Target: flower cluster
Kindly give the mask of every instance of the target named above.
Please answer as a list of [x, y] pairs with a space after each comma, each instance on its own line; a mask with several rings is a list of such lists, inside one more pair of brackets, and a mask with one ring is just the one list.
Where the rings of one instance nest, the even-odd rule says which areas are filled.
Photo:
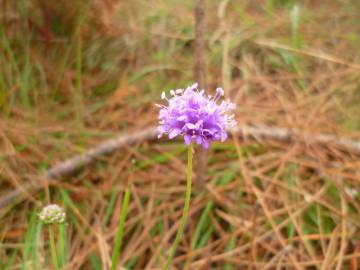
[[227, 134], [226, 129], [235, 125], [234, 115], [229, 115], [229, 112], [235, 109], [235, 105], [229, 101], [223, 101], [218, 105], [219, 98], [225, 94], [222, 88], [217, 88], [215, 97], [205, 95], [203, 90], [199, 91], [197, 88], [197, 83], [185, 89], [170, 90], [171, 98], [167, 98], [164, 91], [160, 97], [168, 102], [168, 106], [160, 105], [156, 105], [160, 107], [159, 118], [159, 138], [164, 134], [168, 134], [169, 140], [179, 135], [184, 136], [185, 143], [189, 144], [193, 141], [207, 149], [212, 141], [223, 141], [227, 139]]
[[55, 204], [50, 204], [42, 209], [40, 213], [38, 214], [38, 218], [45, 224], [61, 224], [65, 222], [66, 216], [66, 215], [63, 209], [59, 206]]

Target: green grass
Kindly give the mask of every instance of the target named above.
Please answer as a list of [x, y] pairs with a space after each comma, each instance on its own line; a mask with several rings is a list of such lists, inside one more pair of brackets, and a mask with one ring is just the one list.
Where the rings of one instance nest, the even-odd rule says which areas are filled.
[[82, 28], [85, 18], [84, 14], [81, 12], [79, 16], [79, 21], [75, 33], [76, 53], [75, 62], [76, 67], [75, 68], [76, 72], [75, 87], [74, 104], [76, 119], [79, 125], [79, 126], [83, 126], [84, 108], [83, 85], [82, 87], [83, 73], [83, 47]]
[[[236, 236], [231, 236], [231, 237], [227, 244], [225, 248], [225, 251], [231, 251], [232, 249], [236, 248], [237, 238]], [[224, 268], [224, 270], [230, 270], [235, 269], [231, 263], [225, 263]], [[233, 232], [234, 228], [231, 228], [230, 233]]]
[[117, 198], [119, 195], [120, 191], [118, 188], [114, 188], [111, 192], [110, 199], [104, 215], [102, 222], [103, 227], [106, 227], [108, 224], [113, 213]]
[[0, 266], [4, 269], [6, 270], [10, 270], [14, 269], [15, 263], [16, 263], [16, 259], [18, 255], [19, 251], [19, 249], [17, 249], [12, 252], [12, 253], [9, 257], [7, 262], [4, 262], [4, 264], [1, 262]]
[[90, 263], [92, 267], [92, 269], [97, 270], [102, 270], [102, 265], [101, 261], [97, 255], [93, 254], [89, 256]]
[[82, 228], [82, 226], [78, 220], [78, 219], [74, 213], [74, 209], [78, 209], [78, 207], [73, 201], [71, 198], [69, 193], [68, 190], [62, 189], [60, 189], [61, 198], [62, 198], [63, 205], [65, 208], [66, 209], [70, 209], [71, 211], [70, 213], [68, 210], [67, 215], [67, 222], [71, 224], [77, 228], [79, 230], [83, 229]]
[[68, 261], [69, 256], [68, 252], [69, 248], [68, 243], [68, 236], [66, 231], [67, 229], [67, 225], [63, 224], [60, 224], [58, 227], [58, 240], [57, 244], [58, 244], [57, 248], [58, 252], [58, 264], [60, 268], [60, 269], [65, 266]]
[[37, 213], [35, 210], [31, 215], [27, 232], [24, 241], [24, 245], [21, 268], [25, 270], [29, 268], [30, 267], [34, 267], [32, 268], [37, 269], [39, 266], [39, 248], [40, 241], [41, 225], [38, 221], [37, 217]]
[[128, 206], [130, 198], [130, 190], [126, 189], [122, 203], [122, 204], [119, 223], [118, 224], [118, 228], [115, 240], [114, 248], [112, 254], [111, 265], [111, 269], [113, 270], [117, 269], [118, 261], [120, 256], [124, 232], [124, 227], [128, 210]]
[[[286, 178], [288, 178], [288, 186], [294, 189], [296, 189], [296, 184], [297, 186], [296, 179], [296, 171], [297, 167], [296, 164], [290, 164], [288, 170], [289, 172]], [[290, 243], [292, 243], [292, 241], [291, 239], [295, 236], [296, 232], [295, 227], [292, 221], [289, 221], [288, 225], [287, 226], [287, 230], [288, 238], [290, 238]], [[296, 192], [290, 191], [289, 197], [288, 199], [290, 203], [295, 203], [298, 201]]]
[[192, 249], [197, 249], [203, 247], [206, 242], [204, 241], [208, 240], [209, 236], [210, 236], [213, 229], [210, 218], [209, 217], [210, 212], [212, 211], [214, 207], [214, 203], [213, 201], [209, 201], [203, 211], [197, 224], [192, 240], [191, 245]]

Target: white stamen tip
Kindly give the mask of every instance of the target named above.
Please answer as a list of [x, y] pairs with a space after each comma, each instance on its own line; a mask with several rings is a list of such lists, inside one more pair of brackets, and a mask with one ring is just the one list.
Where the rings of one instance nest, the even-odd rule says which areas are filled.
[[222, 96], [224, 96], [224, 92], [223, 88], [218, 88], [217, 87], [216, 92]]
[[166, 97], [166, 96], [165, 92], [162, 92], [161, 95], [161, 99], [165, 99]]

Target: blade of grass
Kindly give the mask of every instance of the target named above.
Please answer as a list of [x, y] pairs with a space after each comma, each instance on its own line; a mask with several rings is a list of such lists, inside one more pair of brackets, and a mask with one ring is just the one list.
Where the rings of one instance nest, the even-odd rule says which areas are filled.
[[50, 249], [51, 256], [52, 266], [54, 270], [58, 270], [59, 268], [58, 264], [58, 260], [56, 246], [55, 240], [54, 225], [52, 225], [52, 224], [48, 226], [49, 235]]
[[30, 221], [28, 227], [29, 228], [26, 234], [23, 252], [23, 257], [21, 269], [25, 270], [28, 269], [28, 261], [30, 258], [31, 253], [32, 253], [35, 248], [36, 244], [35, 241], [36, 237], [36, 233], [37, 225], [36, 227], [37, 219], [37, 213], [34, 211], [31, 215]]
[[130, 193], [129, 189], [126, 189], [124, 197], [122, 202], [122, 206], [120, 216], [120, 220], [118, 225], [118, 229], [115, 242], [115, 246], [112, 255], [112, 263], [111, 270], [115, 270], [119, 259], [121, 249], [122, 241], [124, 231], [124, 226], [126, 219], [129, 201], [130, 199]]
[[8, 112], [9, 106], [8, 101], [8, 92], [7, 87], [5, 81], [5, 73], [3, 70], [4, 65], [0, 59], [0, 107], [7, 116]]
[[[214, 229], [214, 228], [209, 217], [215, 206], [214, 200], [210, 200], [207, 204], [202, 213], [200, 217], [200, 219], [196, 227], [194, 235], [192, 239], [191, 245], [192, 249], [198, 249], [202, 247], [207, 243], [211, 236]], [[232, 180], [234, 179], [235, 173], [233, 172], [226, 172], [220, 179], [216, 180], [216, 184], [220, 186], [226, 185], [227, 184]], [[187, 260], [185, 269], [186, 268], [187, 268], [190, 263], [190, 258], [189, 256], [189, 260]]]
[[25, 46], [23, 54], [24, 54], [24, 67], [22, 71], [22, 76], [20, 86], [20, 91], [21, 101], [25, 108], [29, 109], [30, 107], [30, 98], [29, 98], [31, 87], [31, 74], [32, 68], [30, 62], [30, 45], [27, 37], [25, 42]]
[[67, 242], [66, 229], [65, 224], [59, 224], [58, 229], [58, 259], [59, 267], [61, 268], [66, 264], [67, 256], [66, 250], [67, 250], [66, 244]]
[[138, 260], [138, 257], [137, 256], [133, 256], [127, 263], [125, 266], [124, 270], [127, 269], [134, 269], [135, 266]]
[[[60, 189], [60, 192], [62, 197], [62, 201], [63, 201], [65, 206], [67, 206], [71, 209], [76, 209], [77, 207], [70, 197], [70, 196], [67, 190], [63, 189]], [[81, 231], [82, 227], [75, 215], [72, 213], [71, 212], [68, 216], [68, 217], [70, 220], [69, 222], [77, 227], [76, 228], [76, 229]]]
[[213, 201], [209, 201], [202, 213], [199, 221], [197, 226], [196, 227], [193, 239], [191, 245], [192, 249], [197, 249], [199, 245], [200, 242], [199, 241], [204, 231], [209, 225], [210, 221], [209, 214], [212, 210], [214, 207], [214, 203]]
[[208, 228], [202, 236], [202, 237], [199, 242], [199, 245], [198, 243], [197, 248], [199, 248], [199, 249], [206, 246], [206, 245], [211, 237], [212, 234], [214, 230], [214, 226], [211, 224], [209, 224]]
[[102, 270], [102, 266], [101, 261], [97, 255], [93, 254], [91, 254], [89, 258], [90, 263], [93, 269], [98, 270]]
[[17, 63], [15, 59], [13, 50], [10, 42], [5, 31], [3, 24], [0, 24], [0, 35], [2, 43], [2, 49], [3, 47], [5, 53], [8, 55], [9, 61], [7, 62], [8, 70], [9, 71], [8, 74], [9, 77], [8, 84], [12, 84], [11, 85], [15, 84], [15, 82], [13, 78], [13, 73], [14, 71], [17, 75], [19, 73], [19, 69]]
[[20, 56], [23, 56], [23, 61], [20, 57], [17, 61], [24, 65], [22, 71], [17, 75], [21, 78], [20, 81], [20, 93], [21, 101], [24, 107], [28, 109], [30, 108], [30, 92], [32, 88], [31, 85], [31, 77], [32, 67], [30, 59], [30, 40], [32, 39], [31, 35], [31, 30], [29, 26], [29, 2], [25, 0], [20, 0], [22, 1], [18, 1], [18, 9], [22, 17], [24, 30], [28, 34], [23, 36], [23, 51]]
[[33, 264], [33, 269], [40, 269], [43, 267], [40, 265], [39, 258], [39, 253], [40, 243], [42, 228], [42, 223], [40, 222], [36, 222], [36, 226], [33, 244], [32, 260]]
[[[292, 164], [291, 163], [290, 168], [288, 168], [288, 173], [289, 175], [287, 176], [289, 188], [296, 188], [296, 164]], [[293, 238], [295, 235], [295, 227], [292, 221], [290, 220], [287, 226], [287, 232], [289, 240], [289, 244], [293, 242]], [[296, 192], [290, 191], [289, 197], [290, 203], [295, 204], [297, 200]]]
[[10, 257], [6, 267], [4, 267], [4, 270], [11, 270], [15, 269], [16, 258], [17, 258], [19, 251], [19, 249], [15, 249]]
[[78, 29], [76, 35], [76, 80], [75, 93], [76, 91], [74, 102], [75, 102], [74, 106], [75, 108], [76, 118], [79, 125], [82, 126], [83, 122], [83, 103], [82, 82], [82, 31], [81, 33], [82, 25], [82, 19], [79, 23]]
[[[232, 249], [236, 248], [236, 243], [237, 239], [235, 235], [232, 235], [230, 239], [225, 248], [226, 253], [228, 251], [234, 250]], [[224, 270], [231, 270], [233, 269], [233, 265], [231, 263], [227, 262], [226, 262], [224, 266]], [[231, 234], [234, 230], [233, 226], [232, 225], [231, 228]]]
[[295, 48], [299, 49], [301, 46], [301, 39], [299, 33], [299, 28], [300, 14], [300, 10], [299, 6], [295, 4], [292, 8], [290, 13], [291, 25], [292, 40], [292, 44]]
[[110, 219], [111, 215], [113, 212], [115, 205], [117, 197], [120, 191], [118, 188], [116, 188], [112, 190], [109, 203], [104, 215], [103, 222], [102, 220], [102, 225], [105, 227], [108, 223]]

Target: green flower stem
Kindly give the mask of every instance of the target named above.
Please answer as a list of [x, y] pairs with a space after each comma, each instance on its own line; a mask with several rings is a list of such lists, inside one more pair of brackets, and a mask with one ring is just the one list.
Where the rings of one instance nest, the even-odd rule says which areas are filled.
[[187, 174], [187, 181], [186, 186], [185, 201], [182, 218], [181, 217], [179, 228], [177, 232], [176, 237], [171, 247], [170, 251], [165, 267], [162, 269], [166, 270], [170, 269], [169, 268], [176, 251], [178, 245], [184, 233], [185, 226], [188, 216], [189, 212], [191, 195], [192, 173], [193, 148], [192, 144], [192, 142], [188, 148], [188, 153]]
[[130, 196], [130, 192], [127, 188], [122, 202], [122, 206], [120, 216], [120, 220], [118, 225], [118, 229], [115, 242], [115, 246], [113, 250], [112, 257], [112, 261], [111, 270], [115, 270], [119, 259], [122, 242], [123, 232], [125, 222], [127, 214], [127, 212]]
[[50, 247], [51, 257], [53, 268], [53, 270], [57, 270], [59, 269], [58, 264], [56, 251], [55, 238], [54, 229], [54, 225], [50, 224], [48, 227], [49, 229]]

